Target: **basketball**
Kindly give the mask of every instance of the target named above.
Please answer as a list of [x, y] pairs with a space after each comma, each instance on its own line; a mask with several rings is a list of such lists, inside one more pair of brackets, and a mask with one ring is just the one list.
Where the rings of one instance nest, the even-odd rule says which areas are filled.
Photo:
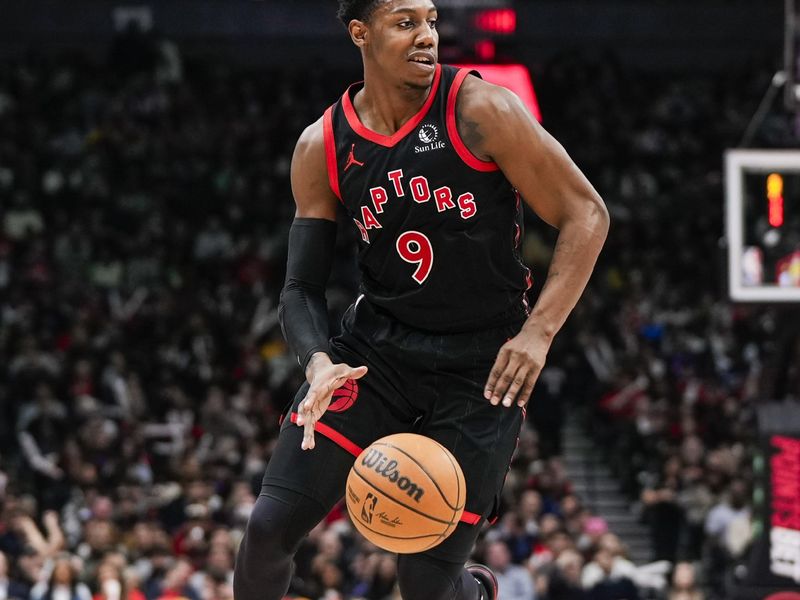
[[453, 455], [438, 442], [418, 434], [402, 433], [380, 438], [361, 452], [350, 471], [346, 486], [346, 503], [351, 519], [360, 533], [375, 545], [389, 551], [399, 553], [415, 553], [427, 550], [439, 544], [454, 531], [464, 510], [466, 495], [466, 486], [462, 470]]

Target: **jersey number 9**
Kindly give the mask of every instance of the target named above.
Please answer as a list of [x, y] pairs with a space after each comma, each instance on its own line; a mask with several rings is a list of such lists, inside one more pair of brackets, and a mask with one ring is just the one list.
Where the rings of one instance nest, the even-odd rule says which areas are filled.
[[397, 252], [404, 261], [411, 264], [415, 264], [417, 267], [412, 277], [418, 284], [422, 285], [430, 274], [433, 263], [433, 250], [429, 239], [424, 234], [417, 231], [407, 231], [399, 236], [396, 242]]

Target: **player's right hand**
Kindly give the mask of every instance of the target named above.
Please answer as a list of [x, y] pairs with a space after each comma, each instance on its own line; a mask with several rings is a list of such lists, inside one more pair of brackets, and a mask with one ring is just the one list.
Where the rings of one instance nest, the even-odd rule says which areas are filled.
[[520, 407], [524, 407], [529, 400], [537, 380], [545, 363], [548, 351], [553, 337], [545, 331], [537, 321], [529, 319], [518, 334], [509, 340], [501, 347], [485, 386], [484, 397], [496, 406], [501, 404], [505, 407], [511, 407], [514, 402]]
[[344, 363], [334, 364], [324, 352], [318, 352], [313, 355], [306, 369], [306, 377], [310, 385], [306, 395], [298, 406], [298, 412], [297, 425], [304, 428], [303, 440], [300, 447], [304, 450], [309, 450], [315, 447], [314, 431], [316, 422], [320, 419], [330, 404], [333, 392], [342, 386], [349, 379], [358, 379], [364, 376], [368, 370], [366, 366], [352, 367]]

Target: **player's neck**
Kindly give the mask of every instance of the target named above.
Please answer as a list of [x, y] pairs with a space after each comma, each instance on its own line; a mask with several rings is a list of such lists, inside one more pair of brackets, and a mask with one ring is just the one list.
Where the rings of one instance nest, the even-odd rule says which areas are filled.
[[430, 86], [423, 89], [404, 86], [380, 77], [370, 76], [368, 71], [365, 71], [364, 87], [354, 97], [354, 107], [363, 125], [369, 129], [383, 135], [392, 135], [419, 112], [425, 103], [431, 90]]

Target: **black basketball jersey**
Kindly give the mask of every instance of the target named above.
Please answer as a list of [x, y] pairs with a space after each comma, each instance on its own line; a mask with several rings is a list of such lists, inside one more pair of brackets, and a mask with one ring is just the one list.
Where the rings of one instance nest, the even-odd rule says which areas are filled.
[[470, 152], [458, 134], [455, 115], [457, 92], [469, 71], [438, 65], [428, 98], [419, 112], [390, 137], [366, 129], [354, 109], [353, 99], [361, 84], [352, 85], [339, 100], [324, 113], [323, 124], [329, 183], [358, 229], [360, 241], [359, 262], [362, 277], [361, 290], [365, 297], [400, 321], [417, 328], [438, 332], [483, 329], [518, 319], [527, 313], [526, 291], [530, 286], [530, 274], [518, 256], [523, 226], [518, 194], [495, 163], [480, 160]]

